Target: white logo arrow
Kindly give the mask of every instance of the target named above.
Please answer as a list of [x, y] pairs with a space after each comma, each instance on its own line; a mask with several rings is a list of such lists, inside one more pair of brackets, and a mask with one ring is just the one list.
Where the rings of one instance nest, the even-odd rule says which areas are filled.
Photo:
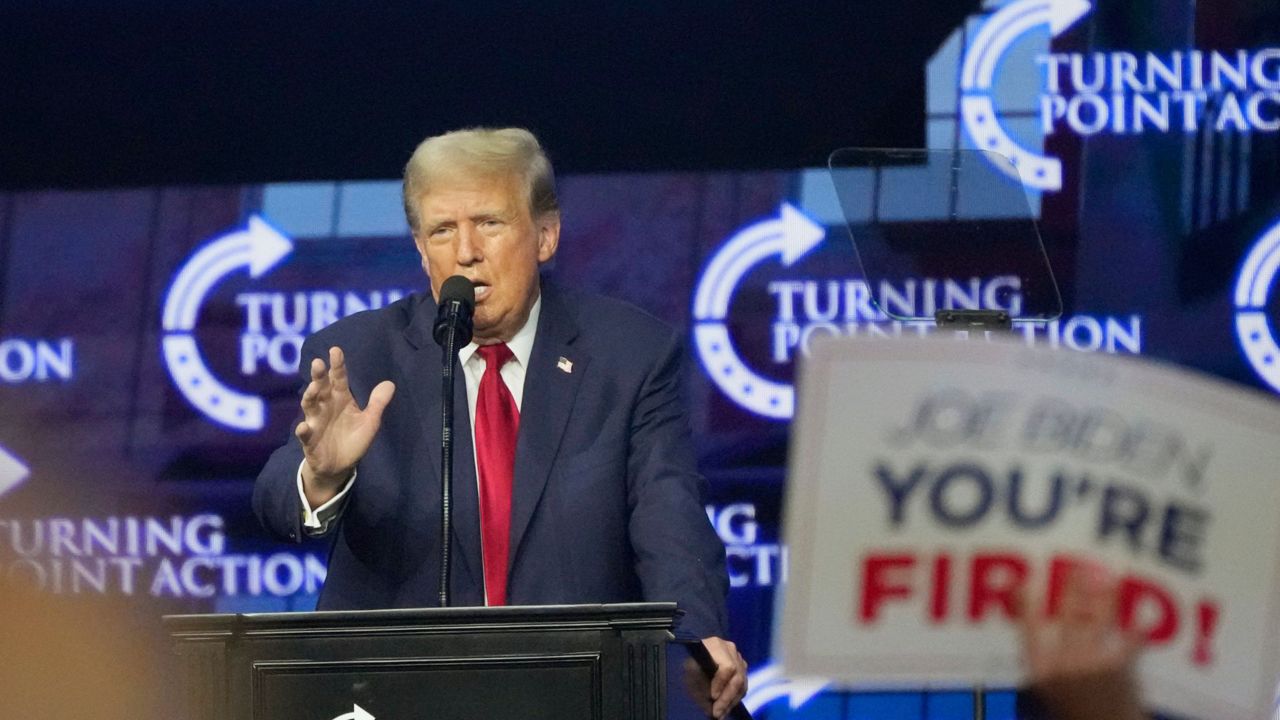
[[166, 366], [177, 387], [192, 405], [214, 421], [237, 430], [252, 431], [261, 429], [265, 423], [265, 407], [261, 398], [232, 390], [216, 378], [202, 359], [193, 332], [200, 307], [209, 291], [227, 275], [246, 267], [252, 278], [260, 277], [276, 265], [293, 250], [292, 242], [255, 214], [250, 218], [246, 228], [223, 236], [211, 242], [193, 255], [183, 266], [171, 284], [164, 304], [162, 325], [166, 333], [161, 344]]
[[783, 265], [789, 267], [819, 244], [825, 238], [825, 229], [811, 220], [792, 205], [784, 202], [780, 207], [778, 218], [758, 222], [740, 230], [720, 249], [703, 274], [695, 296], [694, 315], [697, 320], [724, 319], [727, 315], [731, 296], [740, 279], [758, 263], [772, 256], [779, 256]]
[[742, 702], [749, 712], [754, 713], [776, 699], [787, 696], [790, 709], [795, 710], [801, 707], [830, 684], [828, 680], [815, 678], [797, 679], [789, 679], [783, 676], [781, 666], [772, 663], [749, 675], [747, 684], [750, 689]]
[[163, 328], [167, 331], [194, 329], [199, 308], [210, 289], [231, 272], [247, 267], [252, 278], [258, 278], [273, 267], [293, 250], [292, 242], [255, 214], [250, 218], [246, 228], [226, 235], [208, 244], [186, 262], [170, 286], [164, 307]]
[[5, 494], [25, 481], [29, 475], [29, 468], [16, 457], [0, 446], [0, 496]]
[[363, 709], [357, 704], [353, 704], [353, 711], [337, 716], [332, 720], [375, 720], [374, 716]]
[[788, 268], [820, 244], [825, 236], [825, 229], [790, 204], [782, 203], [777, 218], [760, 221], [744, 228], [733, 235], [716, 254], [702, 274], [694, 298], [694, 339], [698, 354], [708, 374], [726, 395], [743, 407], [758, 414], [777, 419], [789, 419], [794, 411], [794, 390], [792, 386], [763, 377], [750, 368], [735, 351], [726, 321], [731, 299], [738, 283], [758, 263], [775, 256]]
[[1019, 0], [1008, 4], [986, 21], [973, 40], [965, 57], [962, 72], [962, 84], [965, 89], [991, 89], [999, 60], [1012, 43], [1029, 30], [1048, 23], [1052, 37], [1057, 37], [1090, 12], [1093, 6], [1086, 0]]
[[996, 164], [1000, 170], [1033, 189], [1054, 191], [1062, 188], [1062, 166], [1058, 159], [1031, 152], [1020, 145], [1001, 126], [991, 91], [999, 61], [1014, 42], [1029, 30], [1047, 24], [1053, 37], [1059, 36], [1089, 12], [1093, 6], [1086, 0], [1017, 0], [1004, 6], [983, 24], [966, 52], [961, 72], [961, 113], [965, 126], [979, 148], [1006, 156], [1010, 162]]

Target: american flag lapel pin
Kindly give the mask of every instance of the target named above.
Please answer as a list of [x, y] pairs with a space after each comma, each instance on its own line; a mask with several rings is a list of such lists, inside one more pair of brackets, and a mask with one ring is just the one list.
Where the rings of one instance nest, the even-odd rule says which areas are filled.
[[567, 374], [572, 373], [573, 363], [568, 359], [562, 356], [557, 360], [557, 368]]

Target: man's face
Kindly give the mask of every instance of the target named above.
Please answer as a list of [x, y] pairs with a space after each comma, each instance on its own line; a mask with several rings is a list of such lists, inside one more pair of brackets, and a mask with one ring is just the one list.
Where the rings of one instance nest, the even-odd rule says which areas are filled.
[[514, 175], [464, 177], [438, 182], [419, 198], [419, 227], [414, 237], [437, 302], [442, 282], [454, 275], [463, 275], [476, 285], [476, 305], [474, 317], [474, 339], [479, 345], [507, 341], [522, 327], [539, 292], [539, 266], [556, 254], [560, 220], [555, 212], [539, 218], [532, 217], [521, 177]]

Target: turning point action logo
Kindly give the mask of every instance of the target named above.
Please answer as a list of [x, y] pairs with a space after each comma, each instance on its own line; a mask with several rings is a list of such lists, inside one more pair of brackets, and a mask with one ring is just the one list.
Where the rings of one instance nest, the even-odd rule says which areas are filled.
[[1258, 375], [1276, 391], [1280, 393], [1280, 349], [1271, 330], [1267, 312], [1267, 302], [1280, 262], [1280, 221], [1262, 235], [1246, 257], [1237, 279], [1234, 296], [1236, 330], [1238, 339], [1248, 360]]
[[[1041, 53], [1034, 58], [1044, 81], [1038, 95], [1040, 130], [1046, 138], [1065, 125], [1067, 130], [1084, 137], [1101, 133], [1135, 135], [1150, 131], [1195, 133], [1203, 126], [1215, 132], [1280, 132], [1280, 47], [1226, 51], [1177, 50], [1163, 53], [1118, 51], [1079, 53]], [[1008, 157], [1014, 167], [997, 165], [1029, 188], [1054, 192], [1062, 188], [1061, 160], [1031, 151], [1014, 139], [1001, 122], [995, 96], [1007, 97], [1023, 88], [1001, 86], [997, 74], [1008, 50], [1027, 34], [1047, 26], [1051, 38], [1059, 37], [1093, 9], [1087, 0], [1012, 0], [989, 17], [976, 32], [964, 55], [960, 83], [960, 112], [965, 129], [977, 147]]]
[[745, 409], [773, 419], [790, 419], [794, 410], [794, 387], [761, 376], [747, 365], [734, 348], [727, 323], [731, 297], [739, 281], [760, 262], [777, 256], [784, 267], [789, 267], [819, 244], [825, 238], [825, 229], [815, 223], [790, 204], [782, 203], [778, 218], [764, 220], [745, 227], [732, 236], [716, 254], [703, 272], [695, 293], [694, 306], [694, 336], [697, 352], [708, 374], [724, 393]]
[[[1012, 139], [1000, 124], [992, 93], [996, 70], [1009, 47], [1024, 34], [1047, 23], [1053, 37], [1060, 35], [1091, 10], [1091, 4], [1084, 0], [1016, 0], [997, 12], [983, 24], [965, 54], [961, 77], [961, 113], [966, 129], [980, 148], [998, 153], [1009, 159], [1023, 183], [1029, 187], [1042, 190], [1059, 190], [1062, 182], [1061, 160], [1029, 151]], [[1009, 168], [1002, 164], [995, 167]]]
[[293, 250], [292, 242], [255, 214], [250, 218], [246, 228], [214, 239], [193, 255], [182, 267], [170, 286], [163, 308], [163, 359], [176, 387], [193, 406], [211, 419], [227, 427], [244, 431], [257, 431], [265, 425], [264, 401], [259, 397], [242, 393], [226, 386], [209, 370], [202, 358], [194, 336], [199, 309], [206, 296], [224, 277], [243, 268], [247, 269], [251, 278], [258, 278], [273, 268]]
[[[914, 277], [870, 281], [854, 277], [806, 277], [784, 272], [782, 276], [767, 282], [764, 289], [773, 300], [774, 316], [768, 327], [768, 341], [756, 347], [752, 360], [768, 362], [785, 374], [798, 356], [808, 356], [813, 339], [826, 336], [879, 338], [931, 335], [934, 322], [910, 318], [932, 318], [937, 309], [1002, 309], [1016, 316], [1021, 302], [1021, 279], [1015, 275], [958, 278]], [[751, 413], [775, 420], [791, 420], [795, 407], [794, 389], [790, 383], [771, 378], [752, 368], [740, 353], [729, 324], [731, 301], [739, 283], [762, 263], [788, 269], [809, 255], [825, 238], [825, 229], [784, 201], [777, 215], [745, 226], [729, 237], [707, 262], [693, 294], [693, 344], [707, 376], [730, 400]], [[1141, 353], [1142, 317], [1076, 314], [1044, 323], [1022, 323], [1017, 329], [1027, 344], [1089, 352]]]

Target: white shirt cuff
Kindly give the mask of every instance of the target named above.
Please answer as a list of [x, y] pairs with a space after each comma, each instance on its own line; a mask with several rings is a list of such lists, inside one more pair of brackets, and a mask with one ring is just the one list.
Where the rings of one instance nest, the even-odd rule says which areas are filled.
[[340, 516], [348, 493], [359, 472], [353, 468], [352, 476], [335, 496], [314, 510], [307, 499], [303, 484], [302, 469], [305, 464], [305, 459], [299, 466], [297, 474], [297, 487], [302, 506], [302, 526], [305, 533], [312, 536], [322, 535], [327, 532], [332, 522]]

